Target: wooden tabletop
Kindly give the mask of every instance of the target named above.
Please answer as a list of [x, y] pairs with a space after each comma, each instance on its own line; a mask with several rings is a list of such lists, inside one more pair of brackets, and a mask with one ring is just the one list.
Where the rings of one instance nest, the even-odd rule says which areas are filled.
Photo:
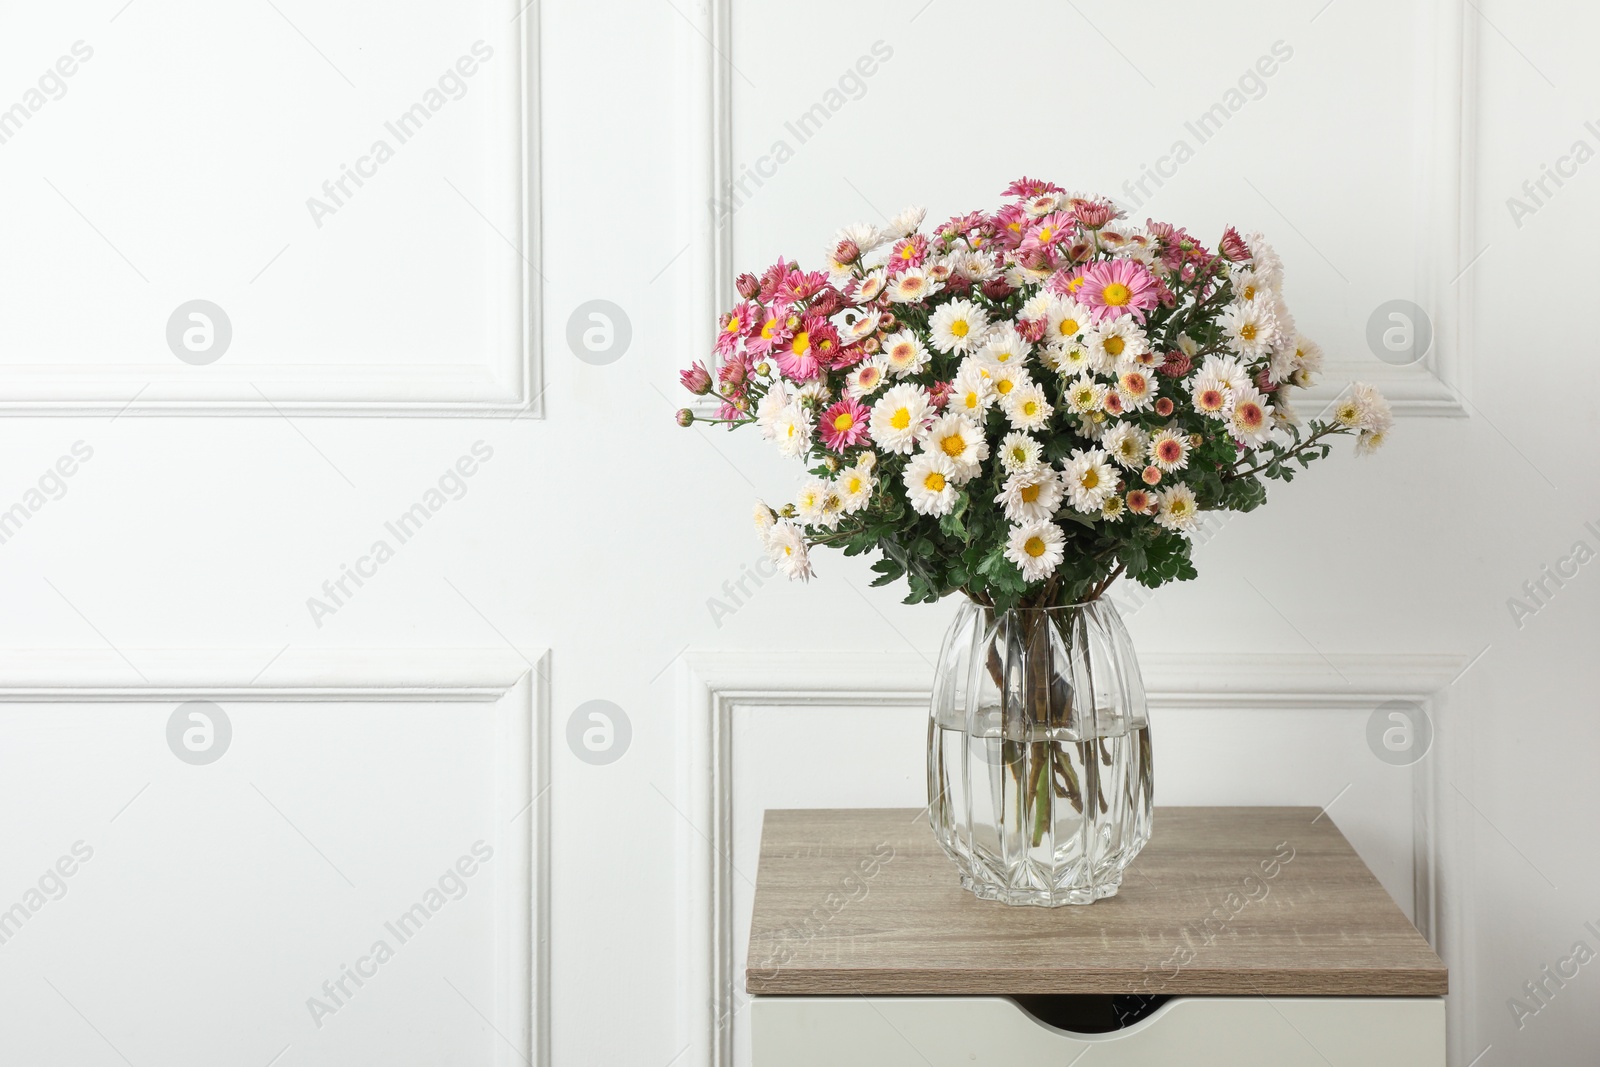
[[1326, 815], [1312, 807], [1162, 807], [1155, 810], [1153, 839], [1127, 873], [1118, 896], [1085, 906], [1015, 907], [978, 899], [960, 888], [956, 868], [939, 848], [922, 813], [914, 809], [770, 810], [765, 816], [746, 976], [750, 995], [1112, 993], [1429, 996], [1447, 992], [1447, 970]]

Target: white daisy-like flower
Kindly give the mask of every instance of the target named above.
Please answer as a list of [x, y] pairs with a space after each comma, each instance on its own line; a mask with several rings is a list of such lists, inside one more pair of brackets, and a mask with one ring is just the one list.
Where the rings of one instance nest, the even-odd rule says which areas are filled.
[[1211, 379], [1230, 392], [1236, 392], [1242, 389], [1253, 387], [1253, 382], [1244, 364], [1232, 357], [1208, 357], [1200, 369], [1198, 376]]
[[771, 556], [785, 575], [792, 579], [807, 580], [812, 575], [807, 545], [802, 531], [793, 521], [785, 519], [775, 524], [764, 539]]
[[910, 454], [926, 432], [926, 417], [931, 407], [928, 395], [919, 385], [903, 384], [890, 389], [873, 405], [869, 430], [874, 441], [885, 450], [901, 454]]
[[817, 408], [824, 406], [832, 398], [831, 393], [824, 381], [819, 378], [802, 384], [796, 391], [795, 397], [797, 404]]
[[1199, 344], [1191, 337], [1185, 333], [1180, 333], [1176, 343], [1179, 351], [1193, 359], [1199, 351]]
[[1003, 403], [1012, 391], [1030, 384], [1031, 380], [1024, 368], [1010, 365], [984, 366], [983, 368], [987, 373], [996, 399]]
[[1252, 253], [1251, 266], [1258, 283], [1275, 292], [1282, 288], [1283, 276], [1283, 264], [1281, 259], [1261, 233], [1253, 232], [1245, 236], [1246, 245]]
[[888, 238], [873, 225], [865, 222], [856, 222], [840, 229], [835, 237], [835, 245], [844, 240], [848, 240], [855, 244], [864, 254], [880, 246]]
[[1005, 480], [1001, 491], [995, 498], [995, 503], [1000, 504], [1006, 515], [1012, 522], [1044, 521], [1050, 519], [1059, 507], [1065, 492], [1061, 479], [1053, 469], [1047, 466], [1040, 465], [1013, 473]]
[[807, 525], [826, 525], [827, 501], [833, 489], [829, 481], [815, 477], [809, 477], [802, 484], [796, 495], [794, 505], [795, 515]]
[[833, 483], [833, 488], [841, 503], [842, 511], [846, 514], [854, 514], [869, 503], [876, 487], [876, 480], [870, 471], [856, 464], [841, 471]]
[[1149, 372], [1142, 369], [1130, 369], [1121, 373], [1118, 380], [1118, 390], [1125, 409], [1131, 411], [1141, 411], [1154, 403], [1156, 396], [1156, 386]]
[[757, 404], [756, 413], [757, 427], [764, 440], [773, 440], [776, 436], [778, 419], [790, 405], [790, 399], [782, 384], [774, 384]]
[[1150, 351], [1149, 344], [1144, 332], [1129, 315], [1100, 324], [1085, 335], [1085, 344], [1100, 371], [1110, 373], [1133, 365], [1137, 357]]
[[845, 345], [858, 343], [874, 333], [878, 329], [879, 317], [877, 311], [862, 311], [847, 313], [846, 324], [839, 329], [841, 342]]
[[929, 354], [918, 338], [909, 330], [901, 330], [884, 339], [880, 354], [892, 374], [897, 377], [902, 377], [920, 372], [929, 362]]
[[952, 384], [952, 390], [948, 403], [949, 408], [980, 422], [996, 397], [990, 379], [973, 359], [969, 358], [960, 365]]
[[1319, 372], [1322, 368], [1323, 362], [1323, 351], [1320, 345], [1303, 335], [1297, 335], [1295, 343], [1294, 356], [1297, 367], [1313, 373]]
[[1102, 437], [1100, 443], [1112, 460], [1125, 469], [1143, 468], [1148, 452], [1149, 440], [1143, 431], [1133, 423], [1119, 422]]
[[1188, 485], [1176, 484], [1157, 494], [1158, 506], [1155, 521], [1164, 528], [1180, 532], [1192, 532], [1199, 524], [1199, 511], [1194, 492]]
[[887, 281], [887, 277], [884, 268], [880, 267], [866, 273], [860, 282], [854, 297], [860, 303], [864, 304], [873, 301], [884, 291]]
[[1045, 192], [1031, 198], [1023, 205], [1025, 213], [1034, 218], [1040, 218], [1058, 210], [1064, 201], [1061, 194]]
[[1234, 264], [1230, 271], [1234, 295], [1238, 300], [1246, 302], [1254, 301], [1259, 297], [1272, 295], [1271, 286], [1264, 282], [1256, 271], [1248, 264]]
[[1052, 307], [1061, 299], [1045, 291], [1039, 291], [1022, 305], [1017, 317], [1021, 319], [1034, 320], [1048, 316]]
[[1351, 394], [1359, 409], [1357, 425], [1365, 432], [1374, 433], [1386, 433], [1392, 428], [1393, 420], [1389, 404], [1379, 391], [1369, 384], [1362, 382], [1354, 382], [1351, 387]]
[[911, 206], [904, 209], [893, 218], [885, 229], [888, 235], [893, 238], [902, 238], [911, 236], [918, 231], [926, 216], [926, 207]]
[[752, 521], [759, 534], [764, 536], [774, 525], [777, 521], [777, 516], [773, 509], [762, 501], [758, 501], [754, 506], [752, 512]]
[[993, 256], [981, 251], [960, 251], [953, 265], [956, 271], [974, 284], [981, 284], [997, 276], [999, 269]]
[[789, 404], [776, 418], [773, 425], [773, 435], [780, 453], [785, 456], [793, 458], [804, 456], [811, 446], [813, 432], [809, 416], [799, 404]]
[[987, 439], [980, 428], [961, 414], [947, 413], [934, 421], [928, 431], [923, 445], [927, 450], [941, 453], [949, 459], [954, 467], [956, 484], [963, 484], [981, 472], [981, 461], [988, 458], [989, 450]]
[[929, 319], [930, 342], [940, 352], [965, 354], [974, 350], [980, 345], [989, 325], [987, 313], [973, 301], [958, 299], [941, 305]]
[[1232, 410], [1228, 418], [1230, 427], [1236, 439], [1247, 444], [1260, 444], [1269, 438], [1275, 426], [1270, 418], [1272, 410], [1263, 394], [1253, 387], [1235, 390]]
[[1157, 431], [1150, 439], [1148, 452], [1151, 463], [1164, 473], [1183, 469], [1187, 464], [1189, 449], [1188, 437], [1169, 428], [1165, 428]]
[[1076, 414], [1085, 415], [1098, 411], [1102, 406], [1108, 391], [1106, 386], [1093, 380], [1089, 375], [1083, 375], [1071, 382], [1066, 389], [1066, 400], [1069, 410]]
[[1387, 437], [1387, 431], [1363, 431], [1358, 435], [1354, 451], [1356, 455], [1367, 455], [1374, 452], [1383, 445]]
[[1029, 382], [1011, 390], [1002, 402], [1003, 409], [1013, 426], [1021, 430], [1038, 430], [1047, 424], [1054, 411], [1053, 407], [1048, 401], [1044, 390], [1039, 385]]
[[1114, 494], [1107, 497], [1101, 507], [1101, 518], [1108, 521], [1118, 521], [1127, 513], [1124, 498], [1120, 495]]
[[954, 508], [957, 496], [957, 471], [953, 462], [941, 452], [923, 451], [914, 456], [905, 469], [904, 480], [908, 501], [919, 514], [931, 516], [942, 516], [950, 513]]
[[1117, 492], [1119, 477], [1110, 463], [1106, 452], [1100, 448], [1075, 450], [1064, 463], [1063, 480], [1069, 501], [1075, 510], [1087, 514], [1098, 513], [1107, 497]]
[[1089, 350], [1081, 344], [1074, 343], [1063, 349], [1050, 350], [1056, 352], [1057, 368], [1063, 375], [1074, 377], [1092, 372], [1095, 368], [1096, 362]]
[[1001, 465], [1007, 474], [1014, 474], [1020, 471], [1029, 471], [1040, 467], [1043, 461], [1043, 448], [1038, 440], [1020, 432], [1012, 432], [1002, 440], [999, 455]]
[[1204, 415], [1221, 420], [1225, 419], [1231, 414], [1234, 398], [1234, 391], [1227, 383], [1213, 375], [1203, 371], [1189, 382], [1193, 405], [1198, 412]]
[[1298, 413], [1284, 397], [1288, 389], [1280, 389], [1274, 396], [1272, 415], [1275, 426], [1281, 428], [1301, 425], [1301, 420]]
[[1033, 347], [1021, 336], [1011, 324], [1007, 323], [991, 332], [977, 352], [977, 358], [988, 366], [1010, 365], [1019, 366], [1025, 362]]
[[860, 400], [876, 391], [886, 383], [888, 376], [888, 365], [882, 356], [874, 356], [852, 369], [847, 376], [845, 391], [847, 395], [856, 400]]
[[911, 268], [896, 275], [888, 282], [888, 295], [891, 302], [906, 303], [919, 302], [935, 293], [941, 288], [940, 284], [930, 279], [921, 268]]
[[1025, 579], [1030, 582], [1046, 578], [1058, 568], [1064, 558], [1064, 533], [1052, 522], [1042, 521], [1029, 523], [1013, 527], [1008, 537], [1005, 556], [1018, 567]]
[[1218, 321], [1232, 349], [1250, 362], [1269, 355], [1277, 334], [1277, 322], [1272, 313], [1271, 305], [1262, 299], [1248, 302], [1236, 301], [1224, 309]]
[[1073, 299], [1059, 297], [1052, 297], [1044, 310], [1046, 321], [1045, 339], [1054, 346], [1064, 347], [1091, 329], [1091, 316], [1088, 309]]

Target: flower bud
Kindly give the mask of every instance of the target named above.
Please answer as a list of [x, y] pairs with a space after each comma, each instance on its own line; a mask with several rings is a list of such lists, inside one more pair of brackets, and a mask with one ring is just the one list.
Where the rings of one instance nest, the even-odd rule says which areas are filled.
[[856, 242], [845, 238], [837, 244], [833, 257], [839, 264], [853, 264], [860, 256], [860, 249]]
[[1232, 262], [1241, 262], [1251, 259], [1251, 254], [1247, 244], [1239, 234], [1235, 228], [1230, 226], [1226, 230], [1221, 240], [1219, 249], [1223, 257]]
[[751, 273], [742, 273], [737, 278], [735, 284], [736, 289], [740, 296], [746, 299], [752, 299], [759, 293], [761, 286], [759, 279]]
[[677, 424], [683, 427], [688, 427], [696, 420], [693, 411], [687, 407], [677, 410], [676, 417]]
[[1162, 471], [1153, 464], [1144, 468], [1141, 477], [1144, 483], [1151, 486], [1157, 485], [1162, 480]]
[[704, 395], [710, 392], [712, 385], [712, 380], [709, 372], [702, 363], [697, 361], [689, 368], [680, 372], [680, 381], [684, 388], [696, 395]]

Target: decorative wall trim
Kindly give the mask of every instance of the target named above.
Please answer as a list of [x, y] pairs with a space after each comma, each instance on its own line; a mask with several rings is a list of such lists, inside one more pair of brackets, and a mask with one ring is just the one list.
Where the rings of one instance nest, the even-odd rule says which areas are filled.
[[495, 714], [493, 771], [495, 808], [512, 822], [504, 847], [505, 861], [495, 865], [495, 997], [492, 1012], [496, 1029], [518, 1047], [497, 1044], [496, 1067], [550, 1067], [549, 905], [550, 901], [549, 730], [549, 652], [525, 660], [502, 652], [459, 649], [284, 653], [274, 659], [272, 650], [124, 650], [126, 656], [102, 650], [0, 651], [0, 705], [45, 702], [141, 704], [206, 699], [227, 703], [340, 702], [458, 702], [491, 705]]
[[[926, 659], [909, 653], [875, 655], [828, 654], [826, 671], [817, 670], [817, 653], [689, 652], [680, 670], [680, 700], [686, 713], [687, 751], [681, 765], [683, 788], [679, 801], [696, 831], [683, 837], [686, 973], [684, 1008], [690, 1045], [681, 1062], [699, 1067], [732, 1067], [732, 1022], [741, 970], [734, 956], [732, 834], [732, 711], [735, 706], [839, 705], [885, 707], [926, 704], [934, 670]], [[1376, 654], [1322, 656], [1144, 656], [1141, 666], [1152, 708], [1179, 711], [1265, 706], [1289, 709], [1369, 709], [1388, 699], [1413, 699], [1439, 720], [1440, 695], [1464, 665], [1460, 656]], [[1433, 942], [1436, 931], [1437, 779], [1432, 759], [1420, 761], [1412, 812], [1415, 912], [1420, 930]]]
[[519, 212], [509, 231], [518, 241], [519, 266], [514, 284], [520, 324], [514, 352], [490, 365], [335, 364], [316, 368], [314, 373], [291, 374], [270, 366], [249, 374], [221, 363], [194, 378], [178, 378], [169, 364], [146, 367], [25, 367], [29, 373], [12, 378], [0, 373], [0, 416], [208, 416], [543, 417], [541, 226], [540, 189], [540, 0], [505, 0], [504, 13], [515, 28], [518, 67], [515, 135], [519, 142]]

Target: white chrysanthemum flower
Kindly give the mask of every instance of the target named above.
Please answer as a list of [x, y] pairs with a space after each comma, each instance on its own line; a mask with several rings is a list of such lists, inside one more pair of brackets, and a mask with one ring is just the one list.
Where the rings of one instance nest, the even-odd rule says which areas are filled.
[[1242, 389], [1253, 387], [1253, 382], [1245, 366], [1239, 360], [1229, 357], [1208, 357], [1200, 369], [1198, 376], [1211, 379], [1230, 392], [1236, 392]]
[[926, 432], [926, 419], [931, 407], [928, 394], [920, 387], [911, 383], [892, 387], [873, 405], [869, 430], [872, 437], [884, 450], [901, 454], [910, 454]]
[[772, 558], [787, 577], [808, 580], [811, 574], [808, 550], [803, 533], [794, 522], [786, 519], [777, 523], [767, 534], [764, 540]]
[[901, 303], [913, 303], [921, 301], [937, 292], [943, 286], [929, 278], [921, 268], [911, 268], [896, 275], [888, 282], [888, 293], [890, 301]]
[[1003, 439], [1000, 448], [999, 459], [1007, 475], [1037, 469], [1043, 462], [1043, 453], [1042, 446], [1038, 440], [1020, 432], [1012, 432]]
[[1046, 321], [1045, 340], [1055, 346], [1063, 348], [1091, 329], [1091, 316], [1089, 310], [1074, 300], [1061, 297], [1052, 297], [1044, 310]]
[[869, 470], [858, 464], [844, 469], [834, 481], [833, 488], [841, 503], [842, 511], [846, 514], [854, 514], [869, 503], [876, 487], [876, 480]]
[[798, 490], [794, 503], [795, 515], [807, 525], [824, 525], [827, 508], [827, 499], [832, 490], [830, 482], [813, 476], [806, 479]]
[[1365, 432], [1376, 433], [1385, 433], [1392, 428], [1393, 421], [1390, 407], [1386, 399], [1372, 385], [1362, 382], [1354, 382], [1351, 387], [1351, 394], [1359, 409], [1357, 425]]
[[1188, 437], [1169, 428], [1165, 428], [1157, 431], [1150, 439], [1148, 451], [1151, 463], [1164, 473], [1183, 469], [1187, 464], [1189, 449]]
[[1087, 348], [1081, 344], [1073, 344], [1056, 351], [1057, 368], [1061, 374], [1070, 377], [1091, 373], [1096, 368], [1096, 361]]
[[790, 405], [790, 399], [782, 384], [774, 384], [757, 404], [755, 415], [758, 429], [764, 440], [774, 440], [777, 432], [777, 423], [780, 417]]
[[1049, 315], [1050, 309], [1061, 299], [1047, 292], [1039, 291], [1023, 303], [1018, 315], [1019, 319], [1035, 320]]
[[1031, 582], [1046, 578], [1058, 568], [1064, 558], [1064, 534], [1053, 522], [1041, 521], [1013, 527], [1008, 537], [1005, 556], [1018, 567], [1025, 579]]
[[1154, 520], [1164, 528], [1180, 532], [1191, 532], [1199, 525], [1199, 511], [1193, 490], [1185, 484], [1176, 484], [1158, 494], [1158, 510]]
[[977, 303], [963, 299], [956, 299], [943, 304], [934, 312], [929, 321], [930, 343], [940, 352], [965, 354], [974, 350], [981, 344], [989, 325], [987, 314]]
[[1235, 302], [1227, 306], [1219, 317], [1218, 323], [1232, 348], [1248, 361], [1253, 361], [1269, 355], [1277, 334], [1277, 323], [1269, 303], [1263, 300]]
[[1050, 192], [1045, 192], [1032, 197], [1023, 204], [1024, 210], [1029, 217], [1036, 218], [1041, 218], [1060, 209], [1064, 201], [1062, 194]]
[[1301, 425], [1301, 420], [1298, 413], [1284, 397], [1286, 389], [1280, 389], [1274, 396], [1272, 415], [1275, 426], [1281, 428]]
[[791, 458], [802, 457], [811, 447], [813, 431], [809, 417], [800, 404], [794, 403], [784, 408], [774, 421], [773, 428], [773, 435], [780, 453]]
[[1213, 375], [1203, 372], [1188, 382], [1193, 404], [1197, 412], [1223, 421], [1231, 414], [1235, 392], [1227, 383]]
[[993, 256], [984, 252], [975, 250], [955, 253], [959, 257], [953, 265], [957, 272], [974, 284], [981, 284], [997, 276], [999, 269]]
[[1294, 356], [1297, 367], [1312, 373], [1318, 372], [1322, 369], [1323, 361], [1323, 350], [1317, 343], [1302, 335], [1297, 335], [1295, 345]]
[[952, 383], [952, 390], [948, 403], [949, 408], [980, 422], [996, 397], [990, 380], [973, 359], [969, 359], [961, 364]]
[[1090, 376], [1084, 375], [1072, 381], [1066, 388], [1066, 400], [1069, 410], [1076, 414], [1087, 415], [1099, 410], [1102, 406], [1108, 391], [1106, 386], [1093, 380]]
[[1144, 432], [1134, 424], [1126, 422], [1120, 422], [1105, 433], [1100, 443], [1114, 462], [1126, 469], [1142, 468], [1145, 464], [1149, 442]]
[[1259, 274], [1248, 264], [1235, 264], [1230, 269], [1231, 280], [1233, 287], [1233, 295], [1239, 300], [1245, 302], [1255, 301], [1258, 297], [1270, 296], [1272, 292], [1271, 286], [1262, 280]]
[[1118, 390], [1125, 410], [1133, 412], [1141, 411], [1153, 404], [1156, 398], [1156, 385], [1150, 373], [1142, 369], [1136, 368], [1124, 371], [1119, 375]]
[[926, 216], [926, 207], [911, 206], [904, 209], [893, 218], [885, 229], [888, 235], [894, 238], [904, 238], [915, 234], [921, 226]]
[[1251, 267], [1258, 283], [1275, 292], [1282, 288], [1283, 276], [1283, 261], [1260, 232], [1253, 232], [1245, 236], [1246, 244], [1252, 254]]
[[1011, 324], [1007, 323], [991, 332], [977, 352], [977, 358], [988, 366], [1010, 365], [1019, 366], [1025, 362], [1033, 347], [1021, 336]]
[[1047, 466], [1040, 465], [1013, 473], [1005, 480], [1001, 491], [995, 498], [995, 503], [1000, 504], [1008, 519], [1014, 522], [1042, 521], [1050, 519], [1059, 507], [1065, 492], [1061, 479], [1053, 469]]
[[988, 458], [989, 450], [987, 439], [980, 428], [961, 414], [948, 413], [936, 419], [929, 428], [924, 444], [926, 450], [939, 452], [949, 458], [954, 466], [957, 484], [963, 484], [980, 473], [982, 461]]
[[1077, 511], [1088, 514], [1099, 512], [1106, 498], [1116, 492], [1119, 484], [1119, 477], [1110, 463], [1106, 452], [1100, 448], [1075, 450], [1064, 462], [1063, 481], [1070, 504]]
[[880, 352], [890, 371], [895, 377], [902, 377], [920, 372], [929, 362], [929, 354], [918, 338], [909, 330], [901, 330], [884, 339]]
[[1380, 448], [1386, 440], [1388, 431], [1363, 431], [1358, 435], [1354, 451], [1356, 455], [1368, 455]]
[[954, 463], [941, 452], [922, 451], [907, 464], [903, 477], [908, 501], [920, 515], [941, 516], [951, 513], [955, 505], [957, 494], [957, 471]]
[[862, 400], [883, 386], [888, 379], [888, 365], [882, 356], [874, 356], [852, 369], [847, 376], [845, 393], [853, 399]]
[[856, 222], [840, 229], [835, 238], [835, 245], [842, 241], [847, 240], [855, 244], [864, 254], [880, 246], [888, 238], [872, 224], [864, 222]]
[[797, 405], [815, 408], [820, 408], [833, 398], [824, 380], [816, 379], [803, 384], [796, 390], [795, 397]]
[[752, 521], [759, 534], [764, 535], [773, 527], [777, 520], [777, 516], [773, 509], [762, 501], [758, 501], [754, 506], [752, 512]]
[[1247, 444], [1261, 444], [1269, 438], [1274, 428], [1271, 418], [1271, 409], [1262, 393], [1253, 387], [1235, 390], [1232, 410], [1228, 419], [1230, 427], [1236, 439]]
[[1096, 368], [1104, 373], [1112, 373], [1133, 365], [1137, 357], [1150, 351], [1149, 344], [1145, 334], [1130, 315], [1100, 324], [1086, 333], [1084, 342], [1096, 364]]
[[884, 290], [887, 283], [887, 277], [884, 268], [880, 267], [875, 269], [868, 271], [861, 281], [855, 294], [857, 302], [864, 304], [875, 300]]
[[996, 399], [1003, 403], [1012, 391], [1032, 383], [1024, 368], [1010, 365], [985, 365], [984, 369], [988, 375]]
[[857, 312], [847, 313], [846, 324], [839, 329], [840, 339], [844, 345], [856, 344], [874, 333], [878, 329], [879, 315], [874, 311]]
[[1124, 515], [1126, 510], [1124, 498], [1120, 495], [1114, 494], [1107, 497], [1101, 507], [1101, 519], [1109, 521], [1119, 521]]
[[1054, 411], [1053, 406], [1048, 402], [1044, 389], [1031, 382], [1012, 389], [1002, 402], [1003, 408], [1012, 425], [1020, 430], [1038, 430], [1046, 425]]

